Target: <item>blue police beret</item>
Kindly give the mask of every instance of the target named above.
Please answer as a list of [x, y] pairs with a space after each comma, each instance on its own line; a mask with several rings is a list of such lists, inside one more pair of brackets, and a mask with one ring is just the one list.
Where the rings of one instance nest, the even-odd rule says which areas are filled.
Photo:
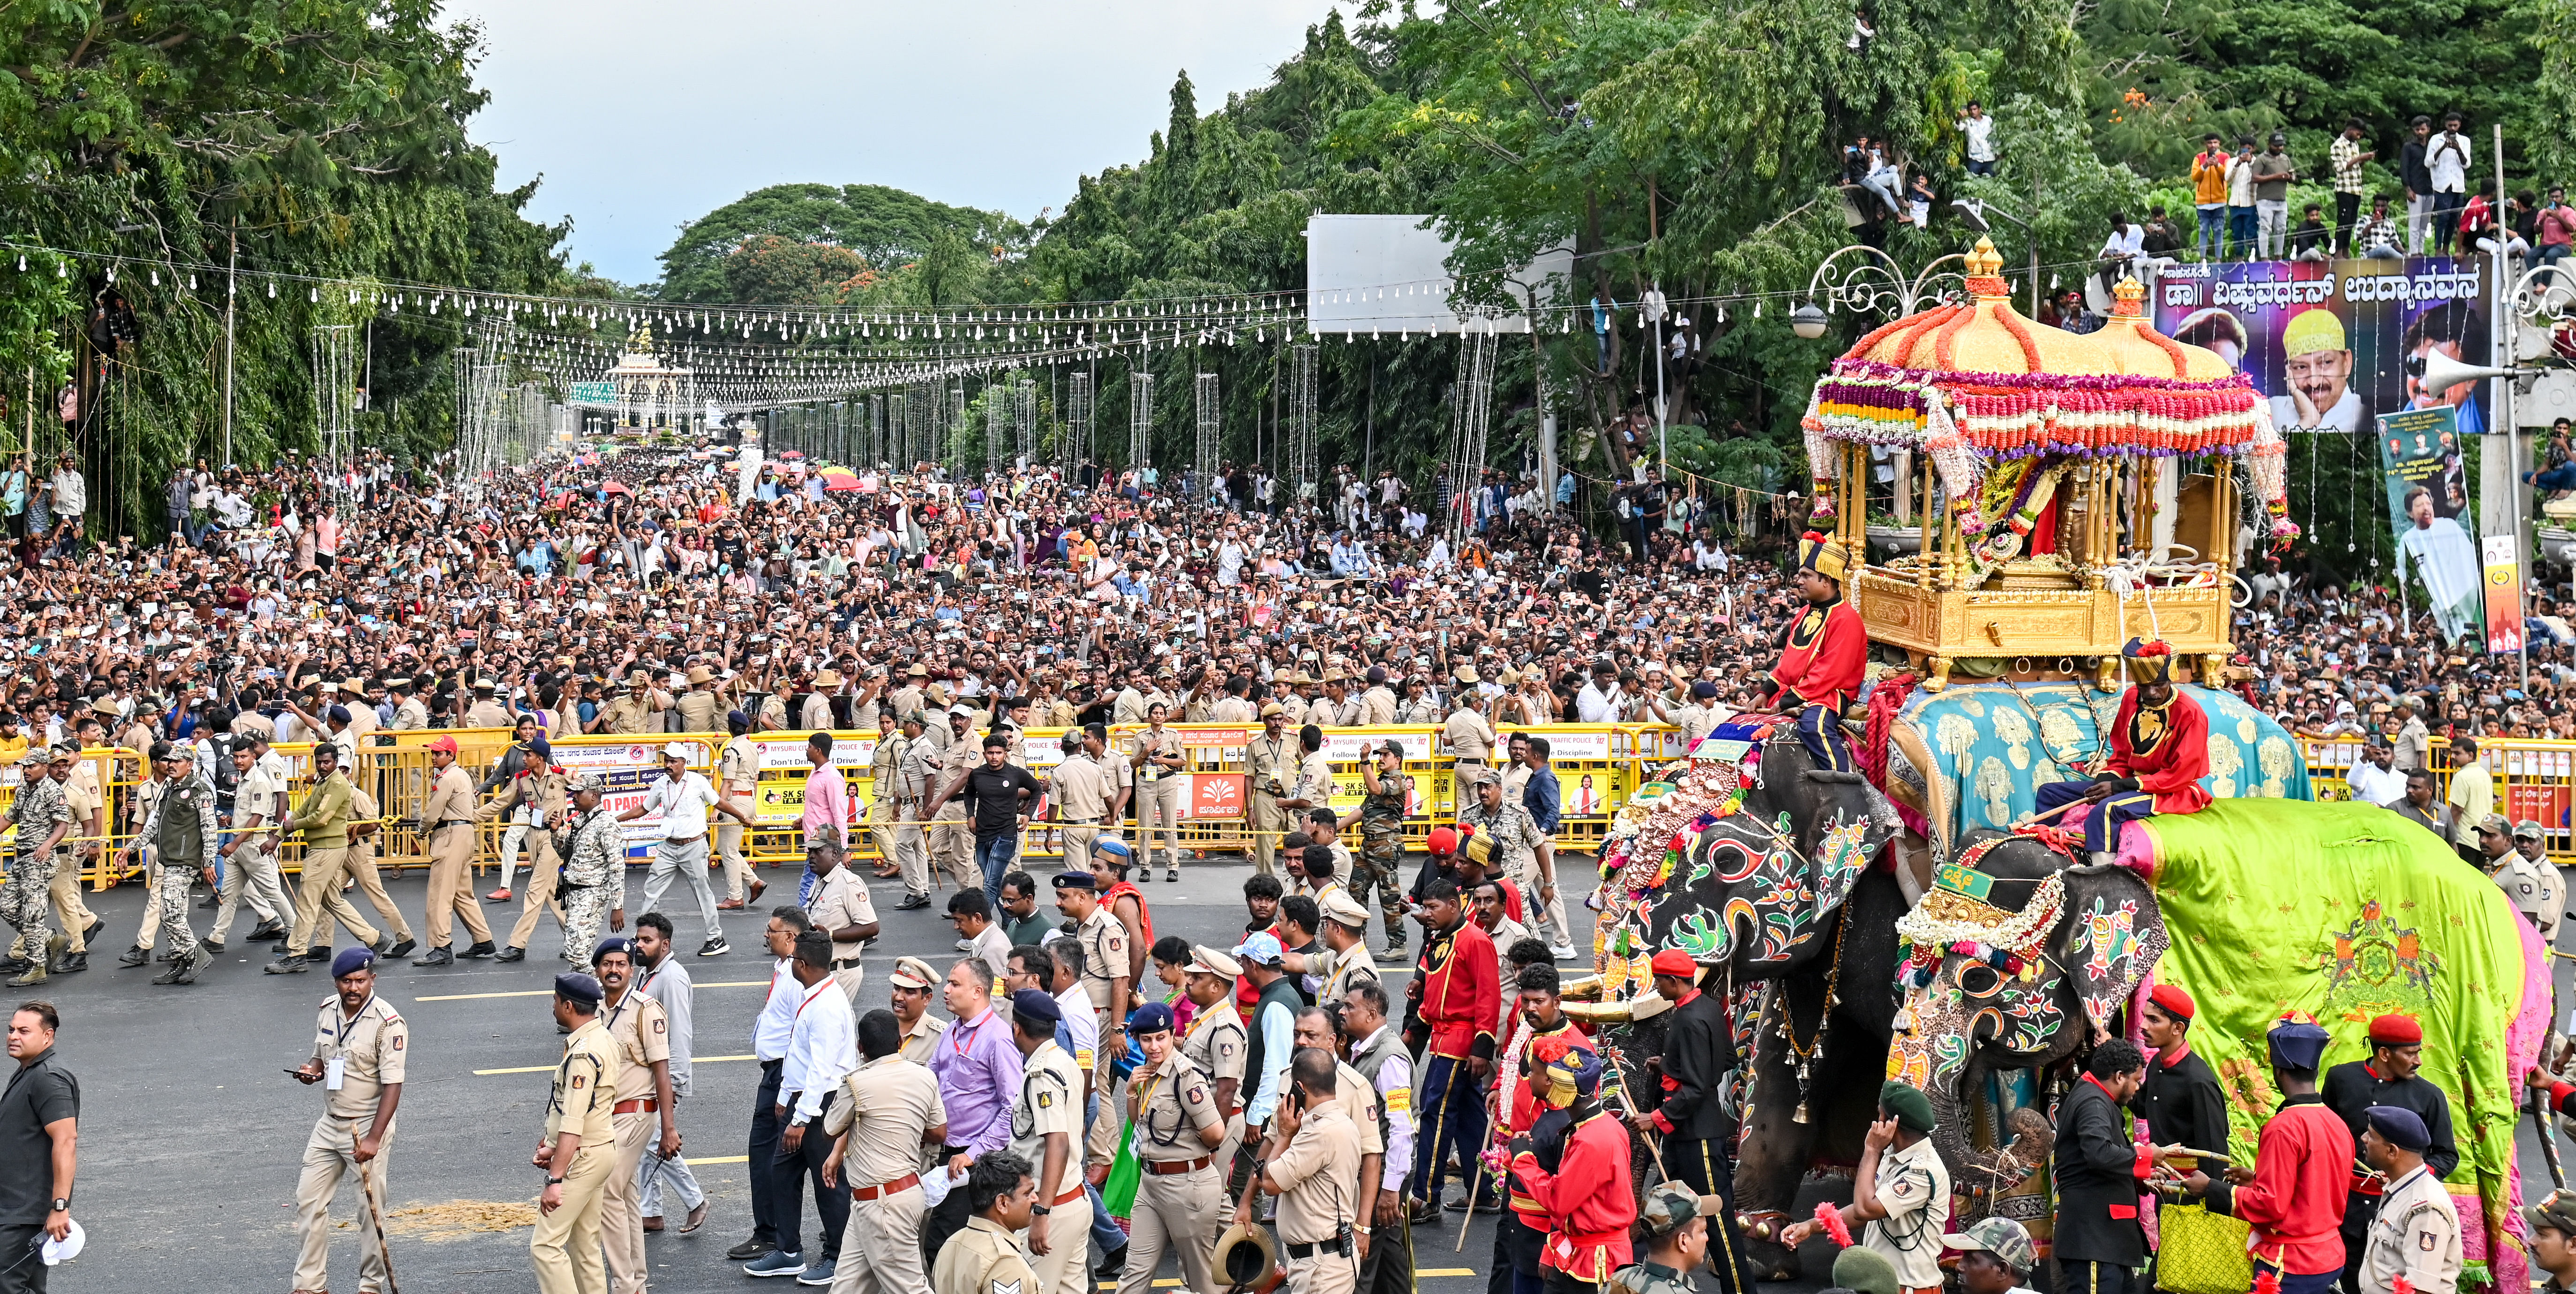
[[1071, 889], [1095, 890], [1097, 886], [1097, 878], [1092, 873], [1085, 871], [1064, 871], [1054, 875], [1053, 886], [1058, 890]]
[[566, 972], [556, 976], [554, 986], [556, 993], [563, 997], [595, 1006], [602, 1000], [603, 992], [597, 980], [588, 975], [575, 972]]
[[376, 960], [374, 952], [369, 947], [360, 946], [343, 949], [332, 960], [331, 973], [334, 979], [346, 976], [361, 970], [372, 970]]
[[1173, 1010], [1167, 1005], [1160, 1003], [1148, 1003], [1131, 1013], [1127, 1022], [1128, 1031], [1132, 1034], [1168, 1032], [1177, 1027]]
[[2420, 1116], [2412, 1110], [2391, 1106], [2371, 1106], [2366, 1112], [2370, 1129], [2396, 1147], [2421, 1154], [2429, 1147], [2430, 1139], [2428, 1129]]
[[1011, 1001], [1015, 1019], [1024, 1026], [1035, 1030], [1041, 1028], [1051, 1032], [1062, 1017], [1060, 1005], [1052, 995], [1037, 989], [1025, 989], [1012, 993]]
[[600, 940], [595, 947], [591, 962], [594, 966], [603, 957], [613, 952], [626, 954], [632, 962], [634, 955], [633, 943], [623, 936], [611, 935]]

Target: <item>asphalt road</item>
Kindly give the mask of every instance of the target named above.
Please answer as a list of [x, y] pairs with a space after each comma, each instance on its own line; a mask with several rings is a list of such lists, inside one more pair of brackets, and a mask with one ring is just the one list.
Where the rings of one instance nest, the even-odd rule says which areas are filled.
[[[115, 965], [141, 920], [141, 888], [126, 886], [88, 899], [106, 926], [93, 942], [90, 972], [53, 978], [41, 990], [63, 1013], [58, 1050], [82, 1083], [84, 1105], [75, 1215], [90, 1236], [84, 1256], [52, 1274], [56, 1290], [288, 1290], [297, 1251], [293, 1205], [302, 1147], [323, 1099], [282, 1072], [308, 1055], [312, 1019], [332, 984], [321, 968], [295, 978], [262, 975], [274, 945], [239, 943], [251, 916], [245, 911], [230, 948], [189, 987], [148, 984], [158, 969]], [[528, 960], [510, 966], [467, 960], [448, 970], [387, 966], [378, 986], [412, 1024], [409, 1070], [391, 1156], [388, 1208], [396, 1279], [405, 1294], [474, 1294], [529, 1285], [528, 1228], [479, 1230], [532, 1207], [541, 1179], [528, 1164], [561, 1045], [548, 1011], [561, 937], [550, 919], [541, 921]], [[792, 1281], [753, 1281], [723, 1255], [751, 1231], [744, 1150], [759, 1071], [747, 1053], [770, 970], [758, 942], [766, 911], [721, 913], [732, 953], [687, 961], [697, 984], [694, 1093], [679, 1108], [685, 1155], [710, 1196], [710, 1217], [698, 1233], [647, 1236], [657, 1288], [786, 1292]], [[1181, 883], [1146, 885], [1157, 932], [1230, 947], [1241, 937], [1246, 863], [1190, 864]], [[897, 956], [919, 955], [944, 968], [955, 955], [942, 894], [930, 911], [894, 912], [898, 883], [873, 883], [885, 931], [868, 953], [862, 1008], [884, 1004], [883, 974]], [[1454, 1221], [1416, 1236], [1422, 1289], [1450, 1294], [1481, 1288], [1493, 1241], [1481, 1216], [1460, 1254]], [[332, 1289], [357, 1289], [356, 1195], [346, 1187], [336, 1205]], [[423, 881], [418, 871], [388, 888], [419, 930]], [[704, 937], [695, 913], [675, 919], [679, 946], [694, 951]], [[770, 902], [793, 897], [793, 873], [764, 870]], [[640, 899], [641, 869], [629, 873], [629, 902]], [[193, 910], [193, 926], [203, 937], [212, 912]], [[506, 930], [502, 908], [486, 903], [487, 919]], [[1177, 1265], [1167, 1261], [1162, 1285], [1179, 1285]]]
[[[281, 1072], [306, 1056], [313, 1017], [331, 984], [321, 970], [292, 978], [261, 975], [273, 945], [236, 943], [189, 987], [153, 987], [155, 968], [120, 969], [114, 961], [140, 922], [142, 891], [131, 885], [88, 900], [105, 922], [87, 973], [56, 977], [41, 989], [63, 1012], [59, 1051], [82, 1082], [84, 1103], [76, 1215], [90, 1235], [86, 1254], [52, 1274], [57, 1289], [74, 1291], [287, 1290], [297, 1252], [293, 1207], [300, 1152], [322, 1099]], [[541, 1181], [527, 1165], [560, 1046], [547, 1009], [561, 938], [550, 920], [541, 922], [529, 960], [512, 966], [474, 960], [436, 971], [390, 965], [379, 986], [412, 1023], [410, 1070], [392, 1156], [388, 1202], [396, 1276], [406, 1294], [454, 1294], [529, 1287], [528, 1218]], [[746, 1053], [769, 972], [757, 938], [765, 913], [722, 913], [733, 953], [688, 961], [697, 984], [695, 1093], [679, 1110], [685, 1151], [712, 1203], [700, 1232], [647, 1237], [656, 1286], [670, 1291], [765, 1289], [784, 1294], [789, 1282], [752, 1283], [723, 1253], [750, 1233], [744, 1148], [759, 1070]], [[1249, 864], [1213, 862], [1188, 866], [1183, 883], [1146, 885], [1158, 932], [1230, 947], [1246, 919], [1239, 892]], [[870, 951], [862, 1007], [882, 1004], [884, 970], [907, 953], [946, 966], [955, 936], [938, 911], [892, 912], [899, 885], [873, 883], [886, 931]], [[1459, 1250], [1458, 1214], [1415, 1236], [1420, 1289], [1443, 1294], [1482, 1289], [1491, 1262], [1491, 1224], [1478, 1216]], [[332, 1265], [334, 1289], [356, 1290], [356, 1194], [342, 1191]], [[2518, 1126], [2527, 1197], [2550, 1188], [2534, 1123]], [[1814, 1241], [1804, 1281], [1768, 1287], [1783, 1294], [1825, 1286], [1831, 1242]], [[418, 929], [423, 881], [418, 873], [389, 886]], [[1802, 1196], [1848, 1198], [1848, 1182], [1811, 1180]], [[703, 938], [694, 914], [677, 921], [680, 947], [694, 950]], [[793, 874], [766, 870], [770, 900], [792, 894]], [[1177, 1287], [1178, 1269], [1168, 1261], [1159, 1285]], [[1588, 915], [1569, 893], [1569, 916], [1588, 925]], [[2574, 977], [2564, 961], [2557, 974], [2563, 995]], [[629, 896], [640, 900], [641, 870], [630, 874]], [[507, 929], [498, 904], [486, 904], [487, 917]], [[192, 912], [201, 937], [211, 912]]]

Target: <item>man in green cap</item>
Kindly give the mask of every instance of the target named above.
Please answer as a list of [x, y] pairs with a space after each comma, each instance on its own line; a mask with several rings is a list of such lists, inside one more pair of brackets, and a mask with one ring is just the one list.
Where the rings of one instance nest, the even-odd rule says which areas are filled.
[[1706, 1258], [1709, 1246], [1708, 1216], [1721, 1205], [1716, 1196], [1702, 1197], [1683, 1182], [1666, 1182], [1648, 1189], [1637, 1220], [1648, 1245], [1642, 1261], [1616, 1269], [1606, 1282], [1603, 1294], [1697, 1294], [1688, 1276]]
[[1970, 1225], [1965, 1231], [1944, 1237], [1945, 1246], [1960, 1253], [1957, 1268], [1962, 1294], [2016, 1294], [2024, 1288], [2020, 1284], [2037, 1262], [2036, 1247], [2024, 1225], [2012, 1219], [1991, 1215]]
[[[1887, 1259], [1904, 1294], [1938, 1290], [1944, 1281], [1939, 1264], [1950, 1206], [1950, 1178], [1929, 1136], [1937, 1124], [1927, 1095], [1908, 1084], [1891, 1079], [1882, 1087], [1878, 1118], [1869, 1129], [1854, 1180], [1854, 1203], [1840, 1211], [1845, 1224], [1869, 1223], [1858, 1247], [1873, 1251]], [[1785, 1227], [1780, 1242], [1794, 1250], [1823, 1226], [1810, 1220]], [[1842, 1279], [1838, 1269], [1835, 1283], [1854, 1289], [1861, 1288]]]

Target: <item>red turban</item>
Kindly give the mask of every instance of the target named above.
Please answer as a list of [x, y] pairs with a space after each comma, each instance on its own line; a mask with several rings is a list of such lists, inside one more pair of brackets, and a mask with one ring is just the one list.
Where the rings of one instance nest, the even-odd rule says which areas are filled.
[[2169, 984], [2158, 984], [2150, 991], [2149, 1000], [2171, 1016], [2187, 1021], [2195, 1018], [2196, 1004], [2189, 994], [2177, 986]]
[[1454, 854], [1458, 844], [1458, 834], [1454, 828], [1447, 826], [1439, 826], [1431, 829], [1426, 840], [1427, 849], [1431, 854], [1444, 856]]
[[1666, 949], [1655, 954], [1651, 962], [1651, 971], [1658, 976], [1673, 976], [1695, 981], [1700, 973], [1699, 966], [1688, 953], [1678, 949]]
[[2369, 1027], [2369, 1039], [2373, 1045], [2402, 1046], [2421, 1045], [2422, 1031], [2419, 1023], [2411, 1016], [2393, 1013], [2379, 1016], [2373, 1019]]

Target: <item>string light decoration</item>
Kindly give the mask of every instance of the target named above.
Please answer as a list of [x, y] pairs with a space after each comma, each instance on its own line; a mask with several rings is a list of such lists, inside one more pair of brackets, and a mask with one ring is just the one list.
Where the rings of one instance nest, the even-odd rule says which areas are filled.
[[1194, 387], [1196, 422], [1191, 487], [1192, 497], [1204, 497], [1212, 480], [1221, 470], [1221, 408], [1219, 398], [1219, 376], [1212, 372], [1196, 373]]
[[1447, 525], [1455, 542], [1462, 545], [1472, 522], [1473, 496], [1486, 462], [1492, 379], [1498, 341], [1489, 314], [1480, 314], [1470, 319], [1470, 326], [1462, 334], [1452, 399], [1452, 432], [1443, 503], [1450, 513]]
[[1154, 374], [1144, 371], [1130, 371], [1130, 436], [1127, 467], [1141, 473], [1151, 466], [1152, 401]]
[[1066, 433], [1064, 438], [1063, 471], [1070, 480], [1092, 456], [1092, 437], [1094, 410], [1092, 376], [1087, 370], [1076, 370], [1067, 376], [1065, 409]]
[[1316, 422], [1318, 346], [1301, 342], [1291, 348], [1290, 395], [1286, 446], [1283, 455], [1289, 498], [1302, 507], [1320, 487], [1319, 454]]

